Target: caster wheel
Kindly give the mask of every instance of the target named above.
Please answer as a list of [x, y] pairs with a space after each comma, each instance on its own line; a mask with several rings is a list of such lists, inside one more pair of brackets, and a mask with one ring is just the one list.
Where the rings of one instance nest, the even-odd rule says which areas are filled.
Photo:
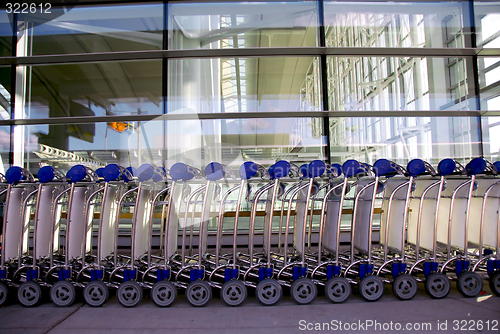
[[477, 296], [482, 291], [483, 285], [483, 281], [481, 277], [477, 273], [469, 271], [464, 271], [459, 275], [457, 283], [457, 288], [460, 293], [465, 297], [471, 298]]
[[72, 305], [75, 301], [76, 293], [74, 286], [69, 282], [65, 280], [56, 282], [51, 288], [50, 291], [50, 296], [55, 305], [61, 307], [67, 307]]
[[187, 288], [185, 295], [191, 305], [197, 307], [202, 307], [206, 305], [210, 300], [212, 296], [212, 290], [210, 285], [204, 281], [197, 280], [190, 283]]
[[96, 307], [100, 307], [106, 303], [109, 297], [109, 291], [107, 285], [101, 281], [97, 280], [89, 283], [85, 286], [83, 293], [84, 299], [89, 306]]
[[329, 300], [335, 303], [341, 303], [347, 300], [351, 293], [351, 288], [350, 284], [346, 278], [342, 277], [331, 277], [327, 282], [325, 286], [325, 293]]
[[9, 290], [7, 286], [4, 283], [0, 282], [0, 306], [2, 306], [6, 301], [9, 294]]
[[143, 295], [143, 291], [141, 286], [137, 282], [133, 281], [128, 281], [121, 284], [120, 285], [117, 291], [117, 297], [119, 301], [123, 306], [128, 307], [133, 307], [137, 305], [142, 299]]
[[436, 273], [433, 273], [428, 276], [425, 282], [425, 289], [428, 295], [435, 299], [440, 299], [445, 297], [449, 294], [451, 287], [450, 281], [446, 275], [440, 272]]
[[413, 298], [417, 294], [418, 290], [418, 283], [416, 279], [412, 275], [408, 274], [401, 274], [396, 277], [393, 283], [392, 288], [394, 295], [401, 300], [409, 300]]
[[165, 307], [169, 306], [176, 300], [177, 296], [177, 289], [172, 282], [166, 280], [162, 280], [154, 284], [151, 290], [150, 295], [151, 298], [155, 304], [161, 307]]
[[19, 287], [17, 293], [19, 302], [26, 307], [31, 307], [36, 305], [40, 302], [42, 295], [42, 290], [39, 284], [32, 281], [23, 282]]
[[377, 276], [372, 275], [368, 275], [361, 280], [359, 284], [359, 292], [362, 298], [366, 301], [372, 302], [376, 301], [380, 299], [384, 293], [384, 288], [385, 290], [384, 284], [381, 278]]
[[241, 281], [235, 280], [230, 280], [225, 282], [222, 288], [221, 293], [221, 297], [226, 304], [230, 306], [238, 306], [242, 304], [246, 300], [247, 296], [247, 289], [245, 285]]
[[315, 298], [317, 294], [317, 288], [315, 284], [312, 280], [308, 278], [303, 277], [294, 281], [291, 286], [290, 292], [293, 299], [299, 304], [303, 305], [311, 303]]
[[500, 270], [498, 270], [493, 273], [492, 274], [489, 281], [489, 286], [491, 290], [496, 296], [500, 297]]
[[275, 305], [281, 299], [283, 294], [281, 285], [277, 281], [273, 279], [268, 278], [261, 281], [257, 286], [255, 294], [260, 303], [267, 306]]

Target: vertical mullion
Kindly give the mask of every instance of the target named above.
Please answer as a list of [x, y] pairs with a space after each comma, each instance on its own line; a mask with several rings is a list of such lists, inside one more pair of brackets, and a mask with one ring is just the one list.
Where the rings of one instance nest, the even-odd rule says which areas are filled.
[[[329, 103], [328, 94], [328, 84], [327, 61], [327, 56], [324, 54], [320, 54], [320, 61], [322, 92], [322, 106], [323, 111], [327, 111], [329, 108], [328, 101]], [[319, 45], [322, 49], [326, 47], [325, 23], [324, 16], [324, 0], [318, 0], [319, 32]], [[323, 136], [326, 140], [326, 143], [324, 147], [324, 153], [326, 162], [329, 164], [331, 163], [331, 151], [330, 147], [331, 143], [329, 123], [329, 117], [325, 116], [323, 119]]]
[[[18, 65], [12, 63], [11, 68], [11, 97], [10, 106], [11, 104], [10, 112], [10, 118], [13, 119], [15, 108], [16, 84], [16, 71]], [[15, 57], [17, 56], [17, 26], [18, 14], [13, 13], [13, 18], [11, 23], [12, 25], [12, 56]], [[15, 125], [10, 125], [10, 139], [9, 166], [12, 166], [14, 162], [14, 147], [13, 134]]]

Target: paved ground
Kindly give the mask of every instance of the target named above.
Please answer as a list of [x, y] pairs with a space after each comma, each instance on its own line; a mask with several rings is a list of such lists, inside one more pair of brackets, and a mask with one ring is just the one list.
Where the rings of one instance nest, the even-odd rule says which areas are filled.
[[[346, 303], [338, 305], [331, 304], [324, 296], [319, 296], [312, 304], [303, 306], [296, 305], [290, 297], [286, 296], [278, 305], [270, 307], [261, 306], [254, 297], [250, 297], [241, 307], [235, 308], [226, 307], [222, 301], [216, 297], [205, 308], [192, 308], [182, 295], [171, 308], [157, 308], [147, 296], [138, 307], [130, 309], [121, 306], [113, 296], [103, 308], [92, 308], [79, 301], [69, 308], [58, 308], [48, 302], [35, 308], [25, 308], [14, 302], [0, 309], [0, 334], [24, 333], [34, 334], [43, 333], [57, 334], [78, 333], [117, 333], [121, 334], [160, 333], [300, 333], [309, 327], [313, 329], [318, 324], [327, 332], [354, 332], [339, 330], [340, 322], [365, 326], [355, 332], [397, 333], [397, 323], [401, 323], [401, 329], [408, 333], [459, 332], [453, 328], [465, 329], [469, 332], [477, 332], [482, 323], [483, 332], [500, 333], [500, 297], [492, 296], [485, 280], [484, 293], [478, 298], [469, 299], [463, 298], [454, 288], [446, 299], [432, 300], [424, 293], [422, 285], [417, 296], [412, 301], [399, 301], [393, 296], [389, 285], [386, 285], [386, 293], [382, 299], [375, 303], [364, 302], [358, 295], [353, 295]], [[438, 332], [438, 323], [441, 327]], [[390, 326], [392, 320], [392, 331]]]

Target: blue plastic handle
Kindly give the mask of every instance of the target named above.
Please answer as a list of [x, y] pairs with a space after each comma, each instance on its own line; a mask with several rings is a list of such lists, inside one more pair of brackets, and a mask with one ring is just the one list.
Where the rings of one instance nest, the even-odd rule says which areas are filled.
[[210, 181], [216, 181], [221, 179], [225, 176], [225, 172], [223, 167], [220, 163], [216, 162], [211, 162], [206, 166], [205, 170], [205, 174], [206, 178]]
[[444, 176], [452, 174], [455, 170], [456, 168], [456, 164], [454, 160], [449, 158], [448, 159], [444, 159], [440, 161], [437, 168], [440, 175]]
[[485, 159], [481, 158], [475, 158], [469, 162], [466, 166], [466, 170], [469, 175], [474, 175], [483, 173], [486, 170], [487, 166]]
[[299, 171], [301, 175], [301, 178], [305, 178], [308, 177], [309, 171], [308, 173], [308, 169], [309, 165], [308, 164], [304, 164], [299, 167]]
[[43, 183], [49, 182], [53, 180], [55, 176], [55, 171], [53, 167], [51, 166], [45, 166], [41, 168], [40, 168], [37, 175], [40, 182]]
[[423, 160], [419, 159], [413, 159], [408, 163], [407, 168], [407, 172], [408, 172], [410, 176], [418, 176], [424, 173], [425, 173], [426, 169], [425, 163]]
[[104, 168], [102, 167], [97, 169], [95, 170], [97, 171], [95, 171], [98, 176], [98, 177], [103, 178], [104, 176], [103, 177]]
[[67, 172], [66, 177], [68, 179], [72, 182], [78, 182], [83, 180], [86, 176], [86, 170], [85, 166], [81, 165], [75, 165]]
[[346, 177], [352, 177], [359, 173], [360, 168], [360, 164], [358, 161], [354, 160], [348, 160], [343, 164], [342, 169], [345, 176]]
[[116, 164], [110, 164], [105, 167], [103, 172], [103, 176], [106, 182], [113, 181], [118, 179], [120, 175], [120, 167]]
[[[127, 171], [130, 173], [130, 176], [136, 176], [137, 172], [137, 171], [134, 167], [130, 166], [131, 167], [127, 167], [126, 170]], [[133, 178], [129, 178], [127, 174], [128, 173], [122, 173], [122, 178], [123, 178], [125, 182], [129, 182], [133, 181]]]
[[327, 173], [333, 173], [337, 177], [341, 175], [342, 175], [342, 165], [338, 164], [332, 164], [328, 170], [327, 169]]
[[498, 162], [493, 163], [494, 167], [496, 168], [498, 173], [500, 173], [500, 161], [496, 161]]
[[248, 161], [242, 164], [239, 169], [239, 174], [241, 178], [241, 179], [246, 180], [250, 179], [256, 175], [258, 171], [258, 166], [254, 162]]
[[157, 167], [155, 168], [154, 169], [154, 173], [152, 177], [152, 179], [155, 183], [156, 182], [164, 181], [167, 173], [165, 168], [163, 167]]
[[311, 162], [308, 167], [308, 176], [311, 178], [319, 177], [319, 176], [323, 175], [326, 169], [326, 165], [323, 161], [319, 160], [315, 160]]
[[154, 171], [155, 171], [153, 166], [150, 164], [142, 164], [137, 170], [136, 174], [138, 178], [139, 182], [145, 182], [149, 180], [153, 177]]
[[390, 173], [395, 171], [395, 170], [392, 166], [392, 164], [389, 160], [385, 159], [379, 159], [374, 163], [373, 168], [373, 170], [376, 176], [384, 176]]
[[278, 178], [278, 179], [286, 176], [290, 173], [291, 167], [290, 163], [289, 162], [284, 160], [280, 160], [273, 165], [273, 170], [274, 178]]
[[5, 174], [5, 178], [6, 178], [8, 183], [11, 184], [21, 181], [23, 174], [22, 168], [18, 166], [13, 166], [9, 168]]

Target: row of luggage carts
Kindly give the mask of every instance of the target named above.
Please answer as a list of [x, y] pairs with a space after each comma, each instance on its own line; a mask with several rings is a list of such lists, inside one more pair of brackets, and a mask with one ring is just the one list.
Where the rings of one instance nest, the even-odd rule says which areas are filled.
[[300, 166], [282, 160], [267, 168], [248, 161], [242, 164], [238, 174], [218, 162], [209, 163], [203, 171], [182, 163], [176, 163], [168, 170], [145, 163], [136, 170], [112, 164], [94, 171], [82, 165], [73, 166], [66, 174], [50, 166], [41, 167], [35, 178], [24, 168], [11, 167], [2, 178], [0, 199], [3, 203], [3, 226], [0, 269], [0, 305], [16, 290], [19, 302], [26, 307], [39, 304], [45, 290], [57, 306], [70, 306], [81, 291], [87, 304], [96, 307], [104, 305], [113, 291], [122, 305], [132, 308], [141, 301], [146, 291], [158, 306], [171, 306], [180, 290], [192, 306], [204, 306], [209, 302], [216, 288], [226, 305], [239, 306], [246, 300], [249, 290], [263, 305], [275, 305], [286, 290], [299, 305], [314, 301], [319, 288], [334, 304], [348, 300], [354, 286], [365, 301], [378, 301], [384, 293], [385, 284], [391, 284], [394, 295], [403, 300], [413, 299], [421, 282], [430, 298], [445, 298], [455, 280], [459, 292], [467, 298], [481, 294], [484, 279], [488, 279], [492, 292], [500, 297], [500, 180], [497, 176], [500, 162], [494, 164], [477, 157], [464, 166], [452, 159], [442, 160], [436, 167], [416, 158], [403, 167], [385, 159], [377, 160], [372, 166], [355, 160], [329, 165], [319, 160]]

